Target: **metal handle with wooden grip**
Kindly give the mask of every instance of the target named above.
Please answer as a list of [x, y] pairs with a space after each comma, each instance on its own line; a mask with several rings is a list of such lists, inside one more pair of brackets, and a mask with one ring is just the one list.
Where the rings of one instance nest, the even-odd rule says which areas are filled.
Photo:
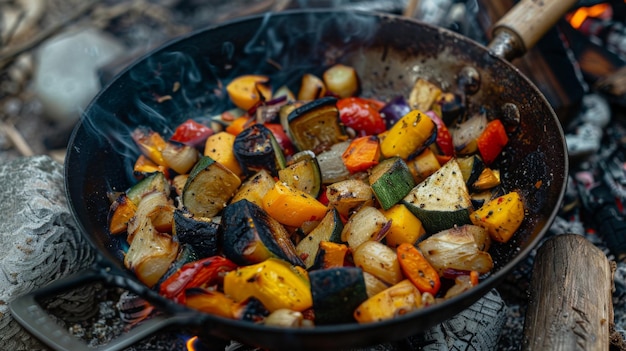
[[553, 27], [559, 19], [560, 19], [576, 4], [577, 0], [521, 0], [492, 27], [493, 39], [489, 45], [489, 49], [496, 55], [504, 58], [510, 61], [515, 58], [522, 56], [539, 41], [549, 29]]

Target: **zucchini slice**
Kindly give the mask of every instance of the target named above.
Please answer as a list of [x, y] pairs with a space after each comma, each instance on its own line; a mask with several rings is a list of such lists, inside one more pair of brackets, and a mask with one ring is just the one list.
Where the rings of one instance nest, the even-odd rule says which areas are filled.
[[337, 99], [333, 97], [324, 97], [313, 101], [295, 109], [288, 116], [289, 134], [296, 147], [300, 150], [310, 150], [317, 154], [329, 148], [333, 145], [348, 139], [344, 126], [341, 122], [338, 108], [336, 106]]
[[170, 193], [170, 185], [167, 179], [163, 173], [159, 172], [156, 172], [143, 179], [139, 182], [132, 186], [126, 193], [128, 197], [135, 205], [139, 205], [139, 203], [144, 196], [149, 193], [156, 191], [162, 192], [168, 197]]
[[416, 185], [413, 177], [406, 163], [400, 157], [392, 157], [383, 161], [374, 167], [369, 178], [370, 183], [375, 196], [384, 210], [387, 210], [397, 203], [409, 193], [412, 188]]
[[456, 225], [459, 226], [466, 224], [471, 224], [469, 216], [473, 208], [466, 184], [456, 159], [451, 159], [438, 170], [415, 187], [411, 191], [402, 201], [413, 214], [420, 219], [427, 233], [432, 234], [447, 229], [451, 228]]
[[338, 211], [335, 209], [330, 209], [318, 225], [303, 239], [296, 245], [296, 251], [299, 256], [304, 262], [305, 268], [310, 268], [313, 264], [319, 250], [320, 243], [323, 241], [329, 241], [337, 243], [341, 243], [341, 233], [343, 229], [343, 223]]
[[192, 170], [183, 189], [182, 201], [185, 208], [195, 216], [204, 217], [212, 217], [218, 214], [226, 205], [240, 185], [241, 181], [239, 177], [226, 167], [207, 156], [203, 156]]
[[321, 172], [315, 155], [310, 149], [296, 153], [293, 157], [287, 167], [278, 171], [278, 176], [280, 180], [293, 188], [303, 191], [316, 198], [319, 196], [321, 188]]
[[273, 176], [277, 175], [278, 171], [286, 166], [286, 161], [279, 144], [270, 129], [261, 124], [255, 124], [240, 132], [235, 139], [233, 147], [235, 156], [244, 172], [247, 175], [253, 174], [262, 169], [267, 169]]
[[326, 324], [345, 323], [354, 322], [353, 312], [360, 304], [368, 298], [367, 292], [362, 270], [356, 267], [336, 267], [327, 269], [313, 271], [309, 273], [309, 277], [311, 285], [311, 291], [316, 324], [322, 325]]
[[462, 157], [457, 158], [458, 165], [463, 175], [463, 177], [468, 187], [468, 191], [472, 192], [472, 186], [477, 180], [485, 168], [485, 164], [479, 156], [475, 154], [470, 156]]
[[259, 206], [247, 200], [243, 199], [227, 206], [224, 210], [222, 218], [223, 240], [223, 253], [227, 258], [240, 265], [247, 265], [261, 262], [270, 258], [278, 258], [297, 266], [304, 267], [304, 262], [299, 257], [286, 229], [277, 221], [271, 217]]

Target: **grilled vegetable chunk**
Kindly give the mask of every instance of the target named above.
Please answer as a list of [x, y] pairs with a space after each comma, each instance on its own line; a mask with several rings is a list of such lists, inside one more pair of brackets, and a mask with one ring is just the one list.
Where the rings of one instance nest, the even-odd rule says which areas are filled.
[[373, 168], [369, 180], [374, 194], [380, 203], [383, 209], [387, 210], [404, 198], [415, 185], [413, 177], [406, 163], [400, 157], [393, 157], [383, 161]]
[[309, 281], [305, 271], [300, 270], [279, 259], [271, 258], [265, 261], [252, 265], [239, 268], [227, 274], [224, 279], [224, 293], [237, 301], [241, 301], [251, 297], [258, 298], [270, 312], [285, 308], [297, 311], [302, 311], [312, 306], [312, 299]]
[[337, 267], [326, 269], [313, 271], [309, 273], [313, 303], [316, 324], [346, 323], [354, 321], [353, 314], [354, 310], [364, 301], [368, 298], [366, 291], [366, 287], [361, 268], [351, 267]]
[[442, 275], [446, 269], [453, 269], [461, 271], [476, 271], [480, 273], [488, 273], [493, 267], [493, 262], [491, 256], [487, 251], [490, 245], [490, 239], [488, 233], [483, 228], [472, 225], [465, 225], [458, 227], [452, 228], [433, 235], [418, 244], [421, 251], [424, 256], [433, 267]]
[[394, 285], [371, 297], [365, 301], [355, 310], [354, 315], [355, 319], [360, 323], [368, 323], [390, 319], [417, 309], [422, 307], [422, 301], [421, 294], [417, 288], [407, 278]]
[[195, 218], [185, 211], [178, 209], [174, 211], [174, 218], [173, 233], [180, 243], [185, 243], [191, 245], [198, 256], [201, 258], [217, 255], [219, 251], [221, 240], [220, 236], [219, 225], [209, 219], [201, 218], [199, 219]]
[[267, 169], [273, 176], [277, 175], [279, 170], [284, 168], [286, 164], [285, 158], [280, 146], [272, 133], [268, 128], [261, 124], [255, 124], [240, 132], [236, 137], [233, 146], [234, 154], [240, 165], [246, 175], [251, 175], [263, 169]]
[[[124, 265], [136, 274], [139, 280], [150, 287], [154, 286], [166, 272], [178, 254], [179, 243], [172, 239], [171, 235], [158, 230], [159, 227], [164, 227], [168, 225], [163, 223], [163, 219], [168, 217], [167, 212], [171, 216], [173, 208], [168, 202], [164, 194], [159, 192], [155, 192], [145, 196], [139, 204], [136, 215], [129, 227], [129, 239], [130, 247], [124, 258]], [[168, 226], [171, 230], [171, 221]]]
[[183, 194], [182, 198], [183, 204], [193, 215], [203, 217], [212, 217], [219, 213], [226, 205], [240, 185], [241, 181], [239, 177], [226, 167], [207, 156], [203, 156], [200, 160], [194, 167], [191, 172], [183, 189]]
[[294, 143], [299, 150], [310, 150], [317, 154], [337, 143], [349, 139], [340, 120], [339, 112], [336, 106], [337, 99], [332, 97], [325, 97], [313, 101], [295, 109], [288, 116], [289, 133]]
[[490, 201], [474, 212], [471, 217], [471, 221], [476, 225], [483, 227], [487, 230], [491, 238], [499, 242], [506, 242], [510, 239], [521, 224], [524, 218], [524, 208], [522, 200], [518, 192], [512, 192], [494, 199]]
[[270, 258], [279, 258], [297, 266], [304, 266], [303, 262], [297, 254], [294, 246], [286, 230], [281, 224], [271, 217], [259, 206], [247, 200], [243, 199], [227, 206], [224, 210], [222, 218], [222, 226], [224, 234], [222, 250], [225, 256], [237, 264], [246, 265], [262, 262]]
[[452, 227], [458, 225], [470, 224], [469, 215], [472, 209], [472, 204], [465, 181], [456, 159], [452, 159], [414, 188], [411, 191], [402, 201], [413, 214], [420, 219], [427, 233], [435, 233]]
[[296, 247], [296, 251], [305, 264], [305, 268], [310, 268], [313, 264], [319, 250], [321, 241], [329, 241], [339, 243], [341, 240], [341, 232], [344, 227], [338, 212], [334, 209], [330, 209], [325, 216], [315, 229], [308, 234], [304, 239], [300, 241]]

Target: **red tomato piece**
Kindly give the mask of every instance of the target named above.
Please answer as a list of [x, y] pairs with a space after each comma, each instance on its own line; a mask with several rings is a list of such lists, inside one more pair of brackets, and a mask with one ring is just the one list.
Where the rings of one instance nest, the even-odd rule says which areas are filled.
[[344, 125], [355, 130], [361, 135], [375, 135], [383, 132], [387, 129], [384, 120], [378, 111], [376, 101], [369, 101], [368, 99], [353, 97], [348, 98], [340, 99], [337, 102], [337, 107], [339, 110], [341, 120]]
[[188, 120], [179, 125], [176, 129], [170, 140], [175, 141], [192, 146], [197, 146], [203, 144], [209, 136], [213, 134], [213, 130], [210, 128], [191, 119]]
[[497, 157], [508, 142], [508, 137], [505, 129], [500, 120], [496, 119], [488, 123], [485, 129], [477, 139], [477, 146], [484, 163], [489, 166]]

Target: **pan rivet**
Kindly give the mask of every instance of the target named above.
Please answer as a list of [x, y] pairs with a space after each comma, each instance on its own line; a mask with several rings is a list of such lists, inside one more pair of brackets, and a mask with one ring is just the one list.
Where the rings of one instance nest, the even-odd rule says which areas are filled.
[[466, 66], [461, 69], [458, 76], [457, 83], [459, 87], [464, 93], [468, 95], [472, 95], [476, 93], [480, 88], [481, 80], [480, 73], [474, 67]]

